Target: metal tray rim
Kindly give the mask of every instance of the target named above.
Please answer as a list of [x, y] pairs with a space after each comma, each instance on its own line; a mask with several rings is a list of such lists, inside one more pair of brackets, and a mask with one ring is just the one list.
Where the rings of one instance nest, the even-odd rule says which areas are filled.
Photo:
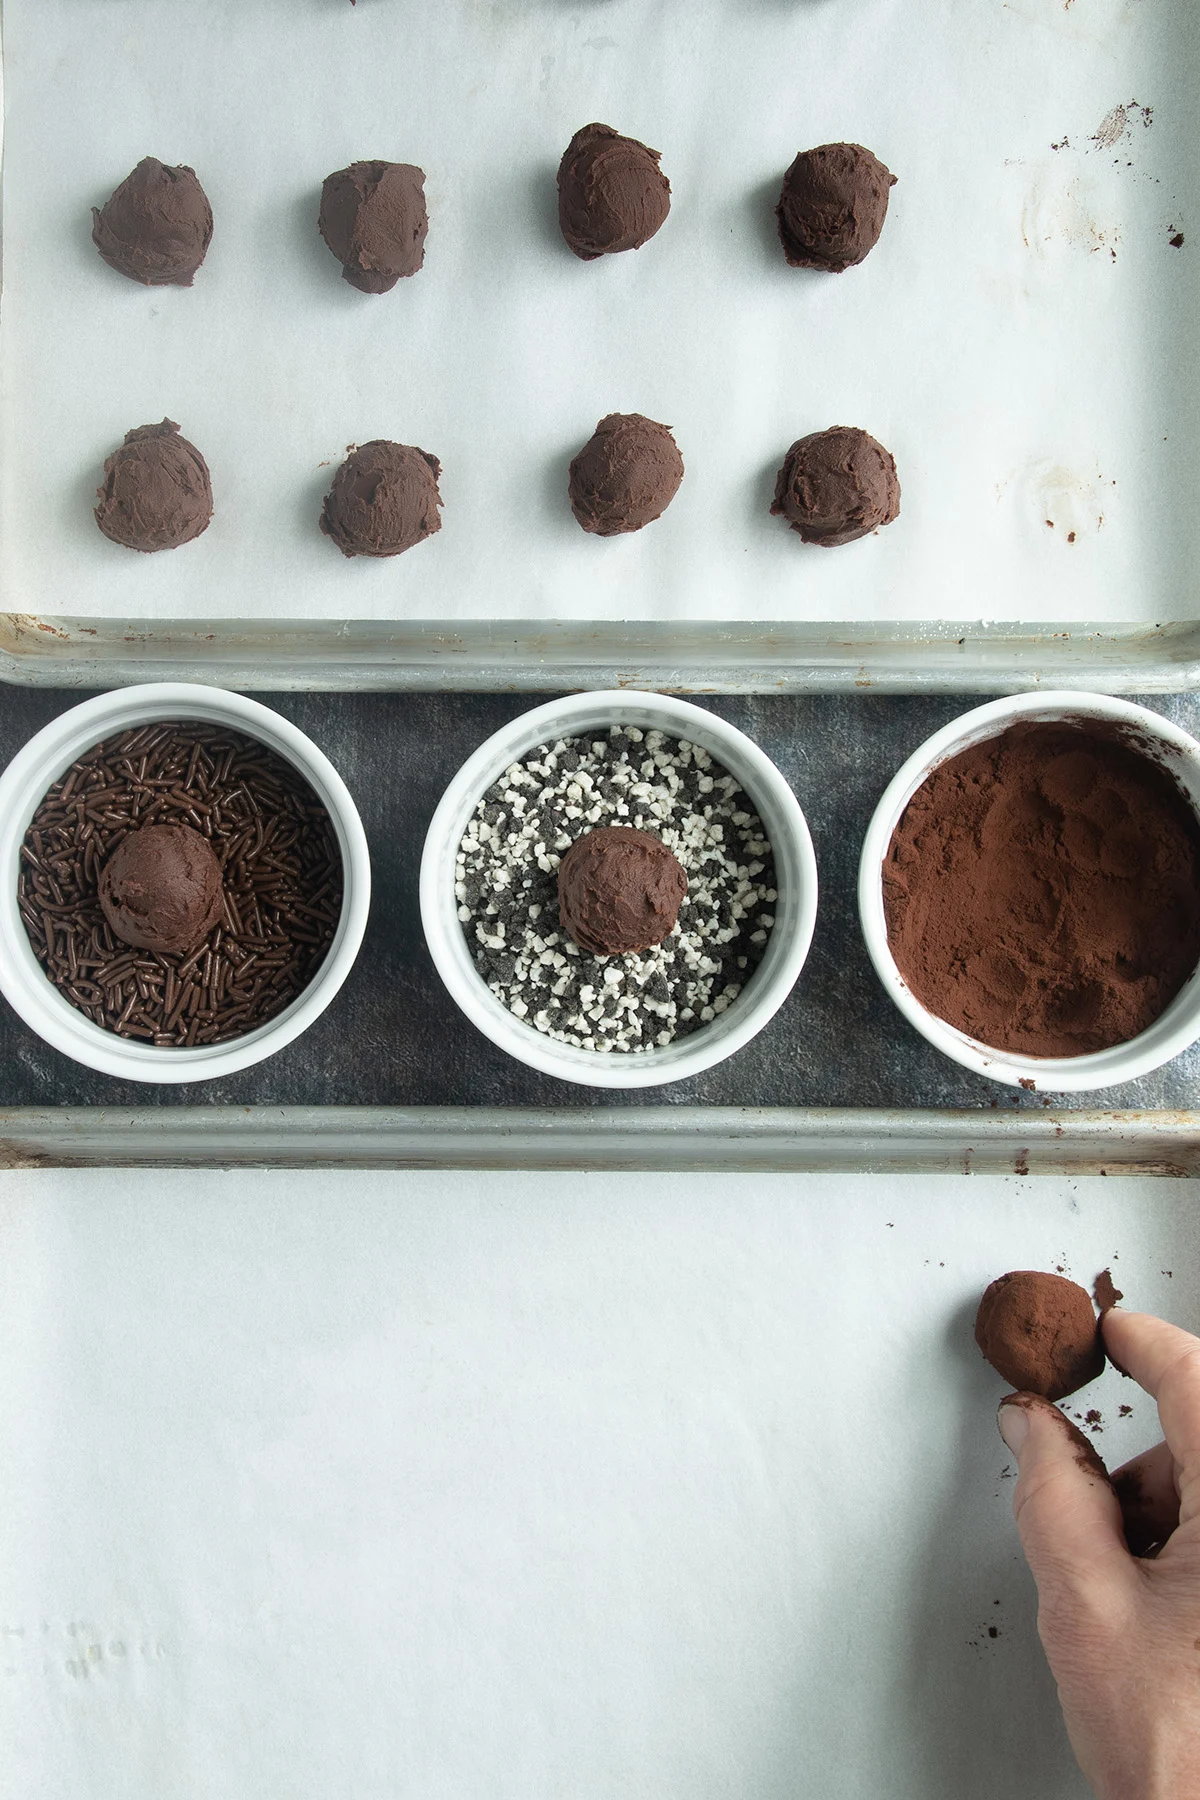
[[823, 622], [618, 621], [122, 619], [0, 613], [0, 684], [103, 688], [151, 680], [195, 680], [260, 691], [539, 691], [626, 687], [690, 693], [982, 693], [1056, 687], [1094, 688], [1107, 692], [1178, 692], [1200, 687], [1200, 621], [1118, 625], [938, 621], [848, 625]]
[[488, 1169], [788, 1173], [825, 1172], [1050, 1175], [1200, 1175], [1200, 1111], [1087, 1112], [695, 1107], [560, 1109], [220, 1106], [164, 1108], [53, 1107], [0, 1109], [0, 1169], [83, 1166], [333, 1166], [411, 1169]]

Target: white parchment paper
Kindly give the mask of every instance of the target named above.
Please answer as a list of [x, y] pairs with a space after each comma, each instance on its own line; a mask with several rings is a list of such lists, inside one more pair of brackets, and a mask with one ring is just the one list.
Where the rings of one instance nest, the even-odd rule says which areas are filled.
[[[1200, 384], [1193, 315], [1197, 298], [1200, 14], [1184, 0], [453, 0], [5, 0], [0, 602], [9, 611], [174, 616], [1150, 620], [1194, 617]], [[835, 278], [786, 268], [771, 212], [783, 170], [799, 148], [841, 137], [868, 143], [899, 176], [882, 242], [862, 267]], [[895, 452], [904, 492], [900, 521], [877, 536], [834, 552], [806, 546], [767, 512], [776, 469], [792, 439], [835, 422], [865, 426]], [[103, 461], [127, 428], [172, 416], [211, 463], [218, 511], [204, 538], [175, 552], [140, 557], [102, 539], [89, 511]], [[571, 132], [597, 118], [660, 148], [674, 194], [669, 222], [642, 251], [583, 265], [556, 232], [554, 170]], [[107, 269], [91, 247], [89, 212], [145, 153], [195, 166], [214, 204], [216, 236], [193, 290], [143, 290]], [[315, 231], [320, 180], [332, 169], [369, 156], [417, 162], [426, 170], [431, 223], [425, 270], [381, 299], [350, 290]], [[346, 562], [315, 527], [321, 498], [347, 445], [377, 435], [419, 444], [443, 460], [444, 529], [399, 560]], [[688, 475], [667, 515], [643, 533], [605, 543], [582, 534], [565, 504], [566, 465], [602, 414], [641, 410], [675, 428]]]
[[[1084, 1800], [1035, 1632], [1034, 1597], [1011, 1520], [1012, 1466], [993, 1422], [1003, 1385], [979, 1358], [970, 1331], [981, 1288], [1005, 1268], [1065, 1266], [1084, 1282], [1109, 1265], [1129, 1300], [1194, 1327], [1200, 1317], [1196, 1183], [1138, 1179], [616, 1176], [84, 1170], [0, 1175], [0, 1726], [6, 1794], [45, 1800], [398, 1800], [747, 1800]], [[1078, 1400], [1103, 1415], [1097, 1446], [1113, 1467], [1158, 1438], [1153, 1403], [1111, 1369]]]

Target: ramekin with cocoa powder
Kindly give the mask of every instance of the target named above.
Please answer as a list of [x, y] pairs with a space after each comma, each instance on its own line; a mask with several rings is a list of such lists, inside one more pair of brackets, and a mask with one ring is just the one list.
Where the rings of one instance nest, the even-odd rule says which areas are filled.
[[1200, 818], [1200, 745], [1153, 712], [1101, 695], [1030, 695], [976, 709], [923, 745], [890, 786], [871, 825], [860, 874], [860, 905], [868, 946], [885, 985], [919, 1030], [958, 1060], [1005, 1080], [1061, 1089], [1106, 1086], [1156, 1067], [1200, 1035]]

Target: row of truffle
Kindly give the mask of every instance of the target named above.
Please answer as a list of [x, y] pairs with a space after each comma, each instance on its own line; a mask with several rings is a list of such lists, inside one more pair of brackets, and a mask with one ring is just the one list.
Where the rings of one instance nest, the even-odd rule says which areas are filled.
[[[640, 248], [662, 227], [670, 209], [670, 185], [659, 165], [660, 153], [602, 123], [590, 123], [573, 136], [558, 170], [559, 223], [567, 246], [584, 261]], [[776, 214], [783, 252], [790, 265], [839, 273], [864, 260], [882, 231], [894, 177], [870, 151], [856, 144], [826, 144], [798, 154], [785, 175]], [[323, 183], [318, 220], [319, 233], [342, 265], [343, 279], [362, 292], [380, 295], [422, 268], [428, 223], [423, 170], [411, 164], [362, 160], [329, 175]], [[146, 286], [191, 285], [212, 240], [213, 209], [194, 170], [145, 157], [93, 215], [93, 241], [105, 262], [123, 275]]]
[[[204, 457], [172, 420], [134, 428], [106, 462], [94, 514], [100, 530], [114, 542], [143, 553], [178, 547], [202, 535], [213, 515], [212, 481]], [[805, 542], [828, 547], [849, 543], [893, 521], [899, 514], [900, 488], [892, 455], [861, 428], [835, 426], [795, 441], [779, 470], [771, 513], [784, 518]], [[337, 471], [320, 513], [320, 528], [348, 556], [388, 557], [405, 552], [440, 529], [439, 460], [424, 449], [375, 439], [352, 449]], [[683, 483], [684, 464], [670, 427], [637, 414], [610, 414], [598, 423], [595, 433], [569, 464], [568, 498], [575, 517], [584, 530], [605, 538], [640, 530], [661, 516]]]

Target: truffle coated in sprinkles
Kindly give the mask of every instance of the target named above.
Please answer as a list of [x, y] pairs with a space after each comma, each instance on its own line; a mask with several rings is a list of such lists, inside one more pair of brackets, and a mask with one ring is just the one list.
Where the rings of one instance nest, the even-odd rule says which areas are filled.
[[[303, 775], [267, 746], [225, 725], [183, 720], [141, 724], [95, 744], [64, 772], [38, 805], [22, 842], [17, 904], [34, 954], [66, 1001], [103, 1028], [168, 1049], [229, 1042], [273, 1019], [305, 989], [325, 959], [340, 918], [343, 886], [341, 858], [329, 814]], [[130, 831], [153, 824], [188, 823], [211, 842], [222, 868], [222, 918], [190, 952], [139, 950], [117, 939], [99, 903], [99, 873]]]
[[[508, 767], [482, 797], [469, 821], [457, 854], [455, 888], [460, 922], [482, 980], [516, 1017], [556, 1041], [599, 1052], [637, 1053], [661, 1047], [704, 1026], [730, 1007], [762, 959], [773, 924], [776, 889], [772, 849], [761, 821], [737, 779], [699, 746], [660, 731], [614, 724], [605, 736], [561, 738], [538, 746]], [[560, 925], [556, 878], [561, 858], [576, 838], [600, 825], [633, 827], [657, 834], [683, 865], [689, 884], [675, 928], [661, 943], [645, 951], [597, 957], [576, 944]]]

